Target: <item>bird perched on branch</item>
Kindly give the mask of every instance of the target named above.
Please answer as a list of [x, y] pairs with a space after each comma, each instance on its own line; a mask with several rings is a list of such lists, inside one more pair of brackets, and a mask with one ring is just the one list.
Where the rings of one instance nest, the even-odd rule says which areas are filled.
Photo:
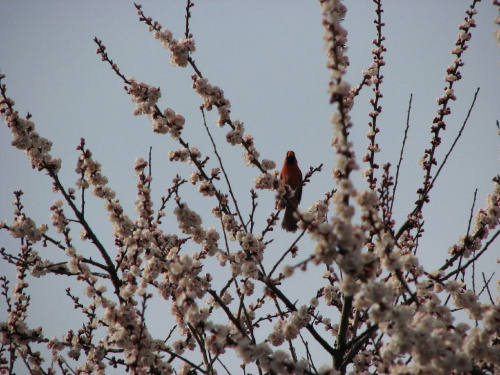
[[287, 202], [284, 216], [282, 222], [282, 228], [287, 231], [294, 232], [297, 230], [297, 221], [299, 220], [294, 217], [294, 213], [301, 200], [302, 190], [302, 173], [298, 166], [296, 157], [293, 151], [288, 151], [281, 172], [281, 186], [284, 187], [288, 185], [294, 193], [288, 198], [292, 204]]

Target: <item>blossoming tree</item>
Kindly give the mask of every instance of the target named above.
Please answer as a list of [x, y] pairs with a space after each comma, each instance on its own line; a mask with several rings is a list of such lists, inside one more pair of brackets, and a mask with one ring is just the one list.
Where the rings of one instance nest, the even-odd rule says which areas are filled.
[[[446, 68], [444, 90], [437, 100], [437, 109], [430, 123], [430, 138], [420, 160], [422, 180], [407, 197], [411, 208], [403, 220], [395, 220], [395, 199], [410, 121], [411, 98], [406, 127], [395, 169], [380, 157], [379, 139], [383, 136], [382, 102], [386, 52], [382, 0], [374, 0], [375, 28], [371, 65], [360, 75], [360, 84], [352, 85], [345, 79], [349, 67], [347, 31], [342, 24], [348, 10], [340, 0], [320, 0], [327, 65], [329, 73], [328, 92], [331, 109], [333, 164], [326, 159], [334, 178], [310, 207], [294, 207], [299, 227], [290, 243], [279, 236], [279, 221], [294, 192], [281, 184], [276, 162], [262, 157], [257, 143], [231, 111], [231, 100], [203, 72], [203, 67], [194, 61], [195, 40], [190, 30], [194, 3], [188, 0], [185, 9], [185, 33], [180, 39], [136, 5], [139, 19], [170, 54], [170, 64], [192, 70], [192, 89], [203, 99], [199, 109], [211, 152], [205, 155], [191, 140], [184, 115], [160, 105], [161, 88], [130, 78], [119, 68], [100, 39], [94, 39], [99, 57], [108, 65], [135, 105], [133, 115], [147, 117], [156, 135], [169, 135], [176, 149], [168, 152], [170, 163], [187, 163], [190, 175], [174, 174], [164, 196], [154, 202], [152, 158], [136, 158], [137, 197], [135, 217], [130, 217], [84, 139], [77, 145], [76, 188], [61, 179], [62, 161], [51, 155], [52, 142], [37, 133], [31, 115], [21, 116], [7, 92], [6, 75], [0, 75], [0, 113], [12, 136], [12, 146], [26, 153], [32, 166], [49, 178], [58, 197], [51, 207], [50, 224], [36, 223], [22, 204], [23, 191], [14, 192], [14, 217], [1, 222], [0, 229], [19, 241], [19, 248], [1, 247], [2, 270], [15, 269], [15, 279], [4, 275], [1, 280], [5, 321], [0, 323], [0, 373], [63, 374], [111, 373], [162, 374], [268, 373], [273, 374], [445, 374], [456, 373], [487, 374], [500, 373], [500, 307], [490, 277], [479, 278], [476, 263], [482, 258], [494, 259], [500, 212], [500, 177], [492, 171], [493, 182], [485, 204], [472, 210], [466, 232], [449, 248], [446, 260], [430, 269], [418, 262], [425, 228], [424, 213], [437, 180], [452, 154], [476, 102], [477, 90], [464, 123], [442, 158], [438, 158], [449, 117], [476, 22], [478, 0], [470, 1], [452, 48], [452, 64]], [[52, 278], [78, 281], [66, 289], [66, 300], [83, 318], [60, 338], [31, 323], [30, 278]], [[356, 111], [356, 99], [367, 90], [371, 93], [366, 153], [359, 159], [354, 151], [352, 114]], [[87, 208], [91, 199], [101, 201], [112, 228], [112, 241], [103, 239]], [[241, 174], [230, 171], [222, 151], [225, 147], [242, 148]], [[243, 204], [235, 188], [235, 180], [245, 178], [254, 185], [248, 190], [251, 204]], [[305, 169], [302, 184], [305, 192], [322, 170], [323, 164]], [[272, 193], [275, 203], [270, 215], [257, 211], [260, 196]], [[152, 322], [148, 314], [155, 299], [165, 303], [162, 321]], [[216, 124], [226, 132], [222, 139], [207, 118], [211, 110], [218, 111]], [[198, 199], [191, 201], [184, 189], [190, 184], [198, 188]], [[48, 247], [65, 256], [62, 262], [46, 256]], [[293, 279], [305, 284], [298, 294], [289, 283]], [[211, 206], [210, 217], [203, 217], [201, 206]], [[64, 302], [49, 294], [56, 305]], [[55, 310], [53, 320], [62, 319]]]

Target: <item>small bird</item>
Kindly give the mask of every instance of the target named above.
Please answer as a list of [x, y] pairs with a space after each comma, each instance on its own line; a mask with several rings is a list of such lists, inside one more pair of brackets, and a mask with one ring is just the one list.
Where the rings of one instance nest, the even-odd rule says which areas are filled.
[[297, 220], [294, 216], [294, 211], [300, 202], [302, 193], [302, 173], [298, 166], [294, 151], [288, 151], [281, 172], [281, 186], [284, 187], [288, 185], [295, 193], [293, 197], [289, 198], [293, 205], [287, 203], [284, 216], [282, 222], [282, 228], [290, 232], [295, 232], [297, 229]]

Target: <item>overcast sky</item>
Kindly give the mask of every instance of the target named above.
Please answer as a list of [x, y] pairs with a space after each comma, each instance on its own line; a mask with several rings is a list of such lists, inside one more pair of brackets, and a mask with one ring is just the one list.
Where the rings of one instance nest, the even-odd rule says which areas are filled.
[[[192, 167], [168, 162], [168, 151], [180, 148], [169, 136], [154, 134], [146, 117], [132, 115], [134, 105], [123, 89], [123, 83], [95, 52], [94, 36], [101, 39], [124, 75], [162, 88], [161, 108], [169, 107], [186, 116], [184, 138], [192, 145], [197, 145], [204, 155], [212, 152], [198, 109], [202, 99], [191, 89], [192, 69], [170, 66], [168, 53], [139, 20], [133, 3], [125, 1], [5, 1], [0, 1], [0, 69], [9, 94], [22, 116], [31, 112], [38, 132], [55, 143], [51, 155], [63, 158], [61, 177], [66, 187], [71, 187], [78, 176], [73, 172], [78, 154], [74, 148], [83, 136], [130, 216], [134, 217], [135, 184], [134, 161], [137, 156], [146, 158], [152, 146], [153, 194], [157, 207], [176, 173], [188, 177]], [[275, 160], [279, 169], [287, 150], [294, 150], [303, 171], [323, 163], [323, 172], [315, 175], [304, 190], [301, 207], [307, 208], [334, 187], [331, 172], [335, 157], [330, 141], [332, 130], [329, 118], [334, 109], [328, 104], [326, 59], [323, 53], [321, 13], [318, 3], [309, 1], [198, 1], [192, 10], [191, 31], [196, 42], [194, 59], [205, 77], [223, 89], [232, 106], [232, 119], [243, 121], [262, 157]], [[406, 122], [409, 97], [413, 94], [411, 125], [396, 204], [395, 219], [401, 224], [412, 209], [423, 174], [417, 163], [431, 139], [429, 128], [437, 109], [436, 98], [443, 94], [445, 68], [453, 62], [451, 52], [469, 2], [460, 0], [392, 1], [384, 4], [386, 47], [382, 104], [379, 164], [389, 161], [395, 168]], [[464, 54], [463, 80], [456, 84], [456, 97], [437, 158], [442, 160], [464, 120], [476, 90], [480, 86], [478, 99], [466, 129], [432, 194], [430, 206], [424, 209], [426, 231], [419, 250], [421, 262], [431, 270], [439, 267], [447, 256], [447, 249], [466, 231], [475, 189], [478, 189], [476, 209], [483, 206], [486, 195], [492, 190], [492, 177], [499, 173], [499, 139], [495, 122], [499, 119], [500, 51], [493, 36], [496, 10], [488, 0], [479, 4], [469, 49]], [[49, 208], [57, 197], [50, 192], [51, 183], [47, 176], [32, 169], [27, 157], [10, 146], [11, 137], [5, 125], [0, 130], [0, 218], [11, 222], [13, 190], [23, 189], [25, 209], [39, 224], [51, 222]], [[352, 84], [361, 82], [361, 72], [371, 64], [371, 42], [375, 35], [373, 3], [356, 0], [347, 2], [348, 10], [345, 25], [348, 31], [350, 65], [346, 79]], [[229, 147], [225, 141], [226, 130], [215, 127], [217, 113], [209, 113], [207, 119], [233, 181], [241, 205], [248, 215], [250, 206], [249, 190], [258, 171], [244, 166], [240, 147]], [[146, 1], [142, 9], [180, 39], [184, 33], [184, 1]], [[367, 143], [369, 100], [371, 92], [368, 88], [358, 97], [352, 114], [354, 125], [351, 135], [358, 157], [364, 153]], [[61, 291], [66, 286], [58, 280], [33, 282], [37, 315], [42, 317], [52, 313], [54, 304], [42, 292], [47, 285]], [[101, 201], [90, 201], [89, 216], [105, 244], [114, 249]], [[275, 240], [267, 250], [272, 264], [296, 237], [276, 229]], [[205, 216], [215, 203], [200, 198], [194, 187], [186, 186], [183, 197]], [[259, 216], [264, 219], [274, 208], [274, 193], [260, 191]], [[488, 278], [496, 269], [495, 260], [500, 249], [498, 243], [481, 264]], [[14, 252], [18, 243], [1, 230], [0, 245]], [[312, 245], [306, 236], [299, 244], [303, 255], [291, 263], [305, 258]], [[71, 303], [61, 294], [60, 311], [72, 310]], [[65, 259], [53, 249], [48, 250], [48, 257]], [[2, 263], [0, 274], [14, 276]], [[217, 222], [208, 216], [206, 227]], [[167, 219], [166, 224], [175, 224], [175, 219]], [[357, 188], [365, 188], [359, 179]], [[166, 226], [166, 231], [179, 232]], [[262, 218], [259, 228], [266, 224]]]

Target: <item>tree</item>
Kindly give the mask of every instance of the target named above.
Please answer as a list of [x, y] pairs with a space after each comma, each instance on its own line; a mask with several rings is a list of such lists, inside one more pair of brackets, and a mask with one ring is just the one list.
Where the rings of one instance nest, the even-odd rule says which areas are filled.
[[[12, 145], [26, 153], [34, 169], [50, 182], [57, 199], [50, 205], [51, 225], [39, 223], [25, 207], [23, 191], [14, 192], [14, 217], [2, 222], [2, 232], [17, 240], [2, 246], [2, 281], [6, 318], [1, 324], [0, 364], [3, 373], [105, 373], [117, 368], [118, 373], [238, 373], [271, 373], [310, 374], [379, 373], [498, 373], [500, 365], [500, 308], [491, 284], [495, 276], [488, 266], [497, 254], [500, 216], [500, 177], [489, 169], [492, 179], [484, 205], [476, 201], [476, 196], [458, 204], [470, 219], [452, 233], [458, 239], [443, 249], [438, 238], [450, 229], [450, 207], [438, 205], [458, 191], [439, 190], [439, 184], [451, 162], [480, 100], [479, 88], [457, 109], [456, 102], [477, 22], [478, 0], [467, 7], [452, 47], [452, 64], [445, 68], [444, 87], [430, 116], [428, 139], [420, 158], [417, 179], [405, 177], [418, 171], [405, 162], [417, 137], [413, 131], [414, 104], [411, 94], [397, 135], [383, 109], [386, 62], [385, 24], [381, 1], [374, 1], [375, 29], [370, 63], [362, 73], [350, 73], [359, 85], [348, 84], [347, 75], [353, 64], [347, 54], [346, 7], [341, 1], [321, 1], [323, 36], [327, 59], [329, 107], [333, 129], [329, 153], [320, 153], [321, 162], [308, 168], [300, 161], [324, 149], [312, 143], [296, 152], [304, 175], [302, 206], [293, 205], [295, 191], [281, 184], [278, 164], [267, 157], [276, 142], [298, 145], [317, 130], [286, 126], [265, 152], [247, 129], [259, 129], [238, 119], [227, 94], [207, 77], [202, 63], [194, 60], [195, 49], [193, 3], [186, 2], [184, 35], [180, 38], [148, 16], [140, 5], [136, 5], [140, 21], [169, 52], [171, 65], [191, 70], [186, 80], [203, 102], [188, 101], [186, 113], [161, 104], [162, 92], [171, 93], [166, 101], [175, 101], [178, 87], [163, 89], [125, 74], [99, 37], [94, 39], [100, 59], [112, 69], [115, 86], [124, 85], [139, 121], [151, 123], [157, 143], [151, 148], [134, 139], [145, 153], [135, 161], [136, 194], [134, 215], [120, 192], [105, 175], [107, 167], [113, 175], [122, 175], [117, 158], [131, 153], [122, 147], [110, 147], [114, 157], [101, 165], [89, 141], [82, 138], [77, 145], [76, 177], [52, 151], [53, 144], [38, 131], [30, 114], [22, 116], [7, 90], [8, 70], [1, 78], [1, 115], [13, 137]], [[282, 232], [279, 222], [286, 204], [294, 206], [300, 227], [294, 234]], [[31, 302], [41, 295], [50, 302], [53, 314], [43, 317]], [[364, 109], [362, 99], [369, 104], [367, 138], [360, 137], [355, 128], [366, 122], [358, 113]], [[32, 290], [47, 279], [65, 288], [65, 299], [45, 286]], [[383, 154], [385, 138], [398, 145], [396, 153]], [[475, 186], [474, 171], [459, 171]], [[63, 326], [64, 334], [52, 335], [54, 323]], [[490, 140], [495, 130], [493, 122], [485, 127]], [[156, 149], [168, 145], [168, 159]], [[489, 122], [483, 112], [475, 122]], [[53, 323], [38, 328], [38, 319]], [[333, 179], [324, 172], [324, 167], [332, 168]], [[73, 313], [63, 310], [63, 305], [74, 307]], [[324, 140], [323, 130], [318, 126], [319, 137]], [[437, 201], [437, 211], [430, 208]]]

